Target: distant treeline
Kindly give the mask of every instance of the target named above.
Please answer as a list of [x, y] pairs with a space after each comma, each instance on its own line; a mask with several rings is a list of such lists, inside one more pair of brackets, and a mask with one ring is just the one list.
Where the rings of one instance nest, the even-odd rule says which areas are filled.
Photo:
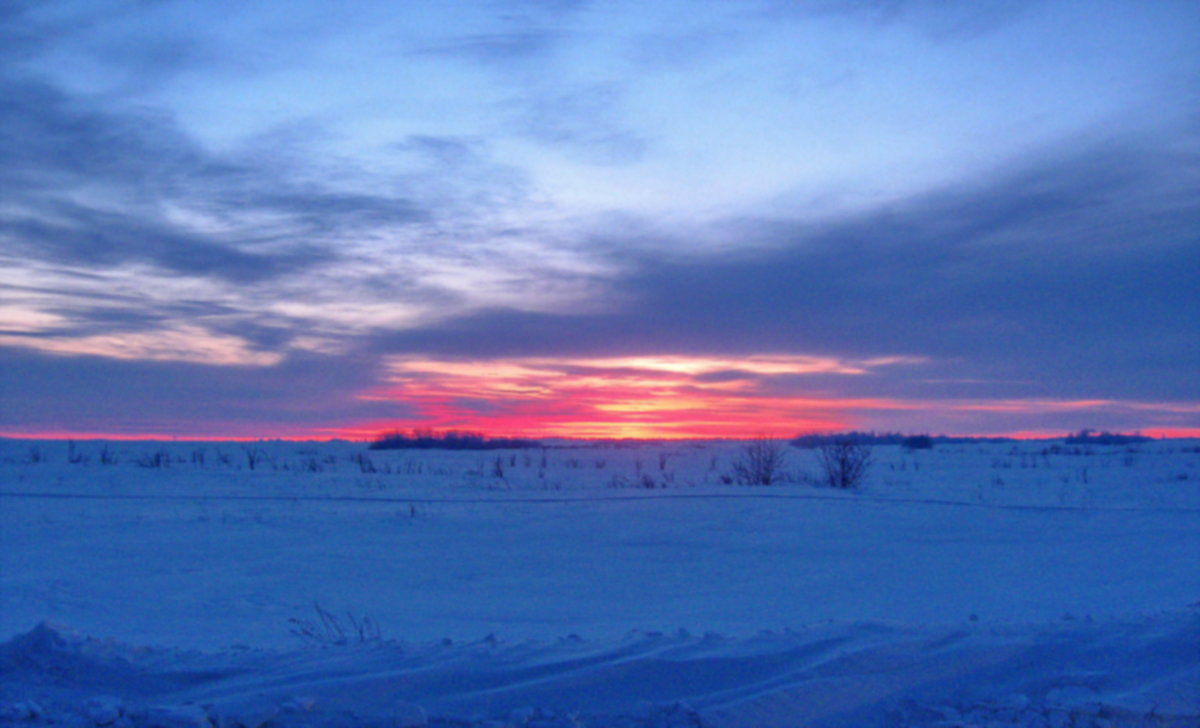
[[1092, 431], [1094, 430], [1085, 429], [1064, 438], [1067, 444], [1121, 445], [1150, 442], [1153, 438], [1137, 433], [1132, 434]]
[[481, 433], [464, 431], [447, 431], [439, 433], [429, 430], [416, 429], [407, 433], [396, 431], [380, 434], [368, 448], [375, 450], [398, 449], [490, 450], [495, 449], [515, 449], [539, 447], [540, 443], [535, 440], [511, 438], [491, 438]]
[[998, 437], [970, 437], [920, 434], [914, 435], [893, 432], [887, 433], [865, 432], [852, 431], [843, 433], [801, 435], [790, 441], [793, 446], [812, 449], [821, 447], [837, 441], [849, 441], [857, 444], [870, 445], [898, 445], [911, 449], [929, 449], [939, 444], [960, 444], [988, 442], [1012, 442], [1014, 438]]
[[[923, 434], [913, 435], [892, 432], [888, 433], [864, 432], [853, 431], [842, 433], [800, 435], [789, 442], [795, 447], [815, 449], [836, 441], [849, 441], [857, 444], [870, 445], [898, 445], [910, 449], [930, 449], [936, 445], [947, 444], [994, 443], [1015, 442], [1015, 438], [1003, 437], [981, 437], [934, 435]], [[1085, 429], [1076, 433], [1065, 436], [1064, 441], [1068, 444], [1114, 445], [1132, 444], [1152, 441], [1153, 438], [1139, 434], [1130, 434], [1103, 432]]]

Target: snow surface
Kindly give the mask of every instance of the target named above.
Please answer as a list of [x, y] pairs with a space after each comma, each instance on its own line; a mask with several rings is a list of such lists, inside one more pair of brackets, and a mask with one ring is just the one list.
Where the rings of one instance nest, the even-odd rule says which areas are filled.
[[819, 486], [813, 453], [791, 449], [786, 482], [760, 488], [727, 483], [740, 443], [567, 447], [503, 452], [371, 451], [356, 443], [69, 443], [0, 440], [0, 640], [0, 724], [149, 725], [541, 725], [545, 726], [1200, 725], [1200, 441], [1178, 440], [1111, 448], [1040, 442], [958, 445], [917, 452], [877, 446], [867, 484], [851, 493]]

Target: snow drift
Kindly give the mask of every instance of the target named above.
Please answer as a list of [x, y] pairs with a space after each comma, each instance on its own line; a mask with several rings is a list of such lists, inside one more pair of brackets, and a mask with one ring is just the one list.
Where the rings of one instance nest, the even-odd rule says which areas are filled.
[[465, 645], [384, 643], [295, 651], [240, 651], [213, 654], [133, 647], [85, 637], [46, 623], [0, 646], [1, 714], [8, 721], [40, 724], [182, 726], [348, 725], [413, 726], [708, 726], [726, 728], [809, 726], [815, 728], [917, 725], [1082, 726], [1194, 726], [1200, 714], [1200, 614], [1193, 610], [1120, 623], [1064, 623], [1020, 629], [967, 625], [950, 629], [922, 629], [882, 623], [836, 624], [738, 639], [712, 635], [634, 633], [617, 641], [595, 642], [577, 638], [508, 644], [491, 638]]

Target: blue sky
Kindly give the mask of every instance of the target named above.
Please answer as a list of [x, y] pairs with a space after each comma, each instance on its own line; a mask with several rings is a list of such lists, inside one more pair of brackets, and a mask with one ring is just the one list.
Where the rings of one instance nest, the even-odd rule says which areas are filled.
[[544, 434], [658, 435], [774, 433], [849, 427], [954, 432], [1050, 432], [1087, 426], [1181, 432], [1200, 429], [1200, 6], [1190, 2], [859, 1], [590, 3], [586, 2], [92, 2], [0, 5], [0, 432], [200, 436], [326, 436], [415, 423]]

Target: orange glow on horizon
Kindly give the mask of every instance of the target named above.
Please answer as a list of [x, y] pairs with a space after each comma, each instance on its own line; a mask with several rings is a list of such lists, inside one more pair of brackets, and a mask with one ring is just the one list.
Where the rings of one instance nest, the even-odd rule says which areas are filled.
[[694, 438], [739, 438], [763, 435], [786, 437], [804, 431], [845, 429], [858, 423], [854, 411], [910, 409], [908, 404], [887, 399], [776, 395], [770, 392], [771, 383], [783, 377], [817, 374], [864, 376], [876, 368], [921, 361], [910, 357], [890, 357], [857, 361], [811, 356], [760, 355], [741, 358], [719, 357], [650, 356], [593, 358], [515, 358], [486, 361], [451, 361], [398, 357], [388, 361], [388, 384], [360, 396], [366, 400], [402, 402], [415, 410], [414, 416], [386, 423], [395, 428], [466, 429], [522, 437], [690, 439]]
[[[1107, 416], [1119, 412], [1122, 422], [1145, 420], [1144, 426], [1133, 428], [1151, 437], [1200, 438], [1200, 427], [1190, 427], [1187, 418], [1200, 411], [1200, 403], [1126, 401], [1106, 399], [995, 399], [921, 400], [883, 397], [849, 396], [804, 388], [806, 383], [818, 381], [829, 387], [830, 377], [870, 377], [878, 368], [917, 363], [919, 359], [902, 357], [850, 360], [806, 356], [694, 357], [674, 356], [572, 358], [530, 357], [475, 361], [398, 357], [388, 360], [383, 384], [356, 396], [361, 402], [394, 403], [403, 416], [320, 425], [295, 422], [282, 425], [181, 421], [158, 425], [152, 431], [54, 428], [27, 430], [0, 427], [0, 437], [39, 439], [174, 440], [368, 440], [383, 432], [396, 429], [469, 430], [497, 437], [588, 439], [742, 439], [761, 436], [788, 438], [804, 433], [867, 430], [1031, 439], [1061, 438], [1073, 429], [1062, 424], [1064, 415], [1092, 420], [1086, 424], [1103, 430]], [[1022, 429], [988, 428], [992, 420], [1033, 427]]]
[[1140, 432], [1140, 434], [1157, 439], [1185, 439], [1200, 438], [1200, 428], [1150, 428]]
[[[388, 384], [362, 395], [365, 400], [401, 402], [414, 410], [410, 417], [369, 423], [341, 432], [363, 437], [382, 430], [420, 428], [473, 430], [499, 436], [593, 439], [738, 439], [758, 436], [791, 437], [801, 433], [872, 429], [870, 422], [885, 414], [910, 412], [942, 419], [947, 415], [1001, 414], [1034, 416], [1116, 409], [1187, 413], [1199, 409], [1191, 403], [1152, 404], [1101, 399], [1062, 400], [1032, 399], [921, 401], [879, 397], [847, 397], [821, 393], [797, 395], [796, 376], [815, 373], [868, 377], [875, 368], [920, 362], [916, 358], [892, 357], [853, 361], [807, 356], [752, 356], [740, 359], [723, 357], [640, 356], [636, 357], [561, 358], [540, 357], [466, 361], [395, 357], [389, 363]], [[1042, 439], [1065, 436], [1068, 427], [1013, 433], [1013, 437]], [[1200, 430], [1183, 427], [1169, 431], [1200, 435]], [[979, 436], [1011, 436], [984, 431]]]

